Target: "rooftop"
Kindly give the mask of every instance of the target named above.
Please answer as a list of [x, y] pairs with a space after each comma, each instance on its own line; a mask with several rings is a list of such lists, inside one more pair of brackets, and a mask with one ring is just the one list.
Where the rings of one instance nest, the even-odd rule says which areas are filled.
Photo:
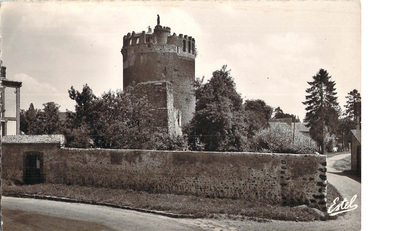
[[309, 132], [309, 127], [307, 127], [306, 128], [305, 123], [295, 123], [296, 129], [297, 130], [300, 132]]
[[350, 131], [352, 132], [352, 133], [359, 142], [361, 142], [361, 130], [355, 129]]

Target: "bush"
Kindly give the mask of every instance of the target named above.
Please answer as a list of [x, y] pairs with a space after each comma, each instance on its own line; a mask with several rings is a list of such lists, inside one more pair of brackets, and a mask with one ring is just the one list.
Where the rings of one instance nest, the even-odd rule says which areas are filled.
[[63, 133], [66, 139], [66, 147], [77, 148], [90, 148], [93, 146], [93, 142], [89, 135], [88, 136], [89, 130], [84, 125], [83, 127], [71, 129], [68, 128], [64, 129]]
[[306, 154], [313, 153], [317, 151], [317, 146], [315, 142], [310, 138], [295, 130], [293, 143], [293, 132], [292, 128], [288, 125], [283, 123], [275, 123], [277, 124], [272, 124], [267, 128], [257, 132], [251, 141], [251, 147], [250, 147], [252, 151], [261, 152], [288, 153], [297, 153]]

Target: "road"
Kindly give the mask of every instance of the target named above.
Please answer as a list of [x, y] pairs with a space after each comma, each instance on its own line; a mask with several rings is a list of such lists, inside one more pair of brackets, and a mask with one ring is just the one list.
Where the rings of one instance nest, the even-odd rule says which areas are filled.
[[108, 231], [119, 230], [204, 230], [197, 226], [184, 221], [189, 219], [176, 219], [150, 214], [101, 206], [41, 200], [21, 198], [3, 197], [2, 202], [4, 221], [4, 230], [47, 230], [51, 231], [58, 230], [104, 230]]
[[109, 231], [114, 230], [223, 230], [271, 230], [275, 231], [292, 230], [310, 231], [317, 230], [331, 231], [344, 230], [361, 230], [361, 203], [360, 198], [361, 186], [360, 182], [352, 179], [332, 167], [335, 161], [348, 157], [351, 154], [347, 153], [327, 157], [328, 181], [337, 188], [343, 197], [350, 199], [353, 195], [357, 195], [357, 199], [355, 202], [359, 207], [355, 210], [349, 212], [335, 220], [327, 221], [303, 222], [291, 222], [274, 220], [270, 222], [261, 223], [253, 221], [227, 220], [229, 219], [177, 219], [156, 215], [101, 206], [30, 199], [3, 197], [2, 201], [4, 225], [4, 231], [15, 230], [103, 230]]

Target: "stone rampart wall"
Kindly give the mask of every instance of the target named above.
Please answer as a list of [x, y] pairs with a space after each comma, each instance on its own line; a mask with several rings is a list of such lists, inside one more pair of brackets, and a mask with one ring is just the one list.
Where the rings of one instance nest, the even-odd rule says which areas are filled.
[[190, 194], [203, 197], [224, 198], [234, 198], [263, 201], [269, 204], [295, 205], [306, 204], [326, 211], [326, 157], [321, 155], [268, 154], [258, 153], [230, 153], [130, 150], [88, 149], [74, 149], [60, 148], [54, 144], [3, 144], [3, 179], [23, 182], [23, 165], [24, 153], [31, 152], [43, 152], [43, 171], [45, 183], [57, 183], [116, 188], [128, 188], [156, 193]]

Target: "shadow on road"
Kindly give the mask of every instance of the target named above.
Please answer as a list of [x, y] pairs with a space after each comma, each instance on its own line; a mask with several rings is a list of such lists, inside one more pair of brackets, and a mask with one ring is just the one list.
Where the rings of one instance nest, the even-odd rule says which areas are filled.
[[342, 176], [345, 176], [350, 178], [360, 183], [361, 183], [361, 175], [353, 171], [349, 170], [346, 170], [342, 172], [331, 172], [329, 173], [338, 175]]
[[3, 209], [4, 226], [3, 227], [5, 231], [12, 231], [25, 230], [29, 231], [33, 230], [52, 231], [56, 230], [67, 231], [75, 230], [80, 231], [90, 230], [111, 231], [116, 231], [116, 229], [113, 229], [98, 223], [75, 220], [50, 216], [34, 213], [19, 210], [15, 210]]

